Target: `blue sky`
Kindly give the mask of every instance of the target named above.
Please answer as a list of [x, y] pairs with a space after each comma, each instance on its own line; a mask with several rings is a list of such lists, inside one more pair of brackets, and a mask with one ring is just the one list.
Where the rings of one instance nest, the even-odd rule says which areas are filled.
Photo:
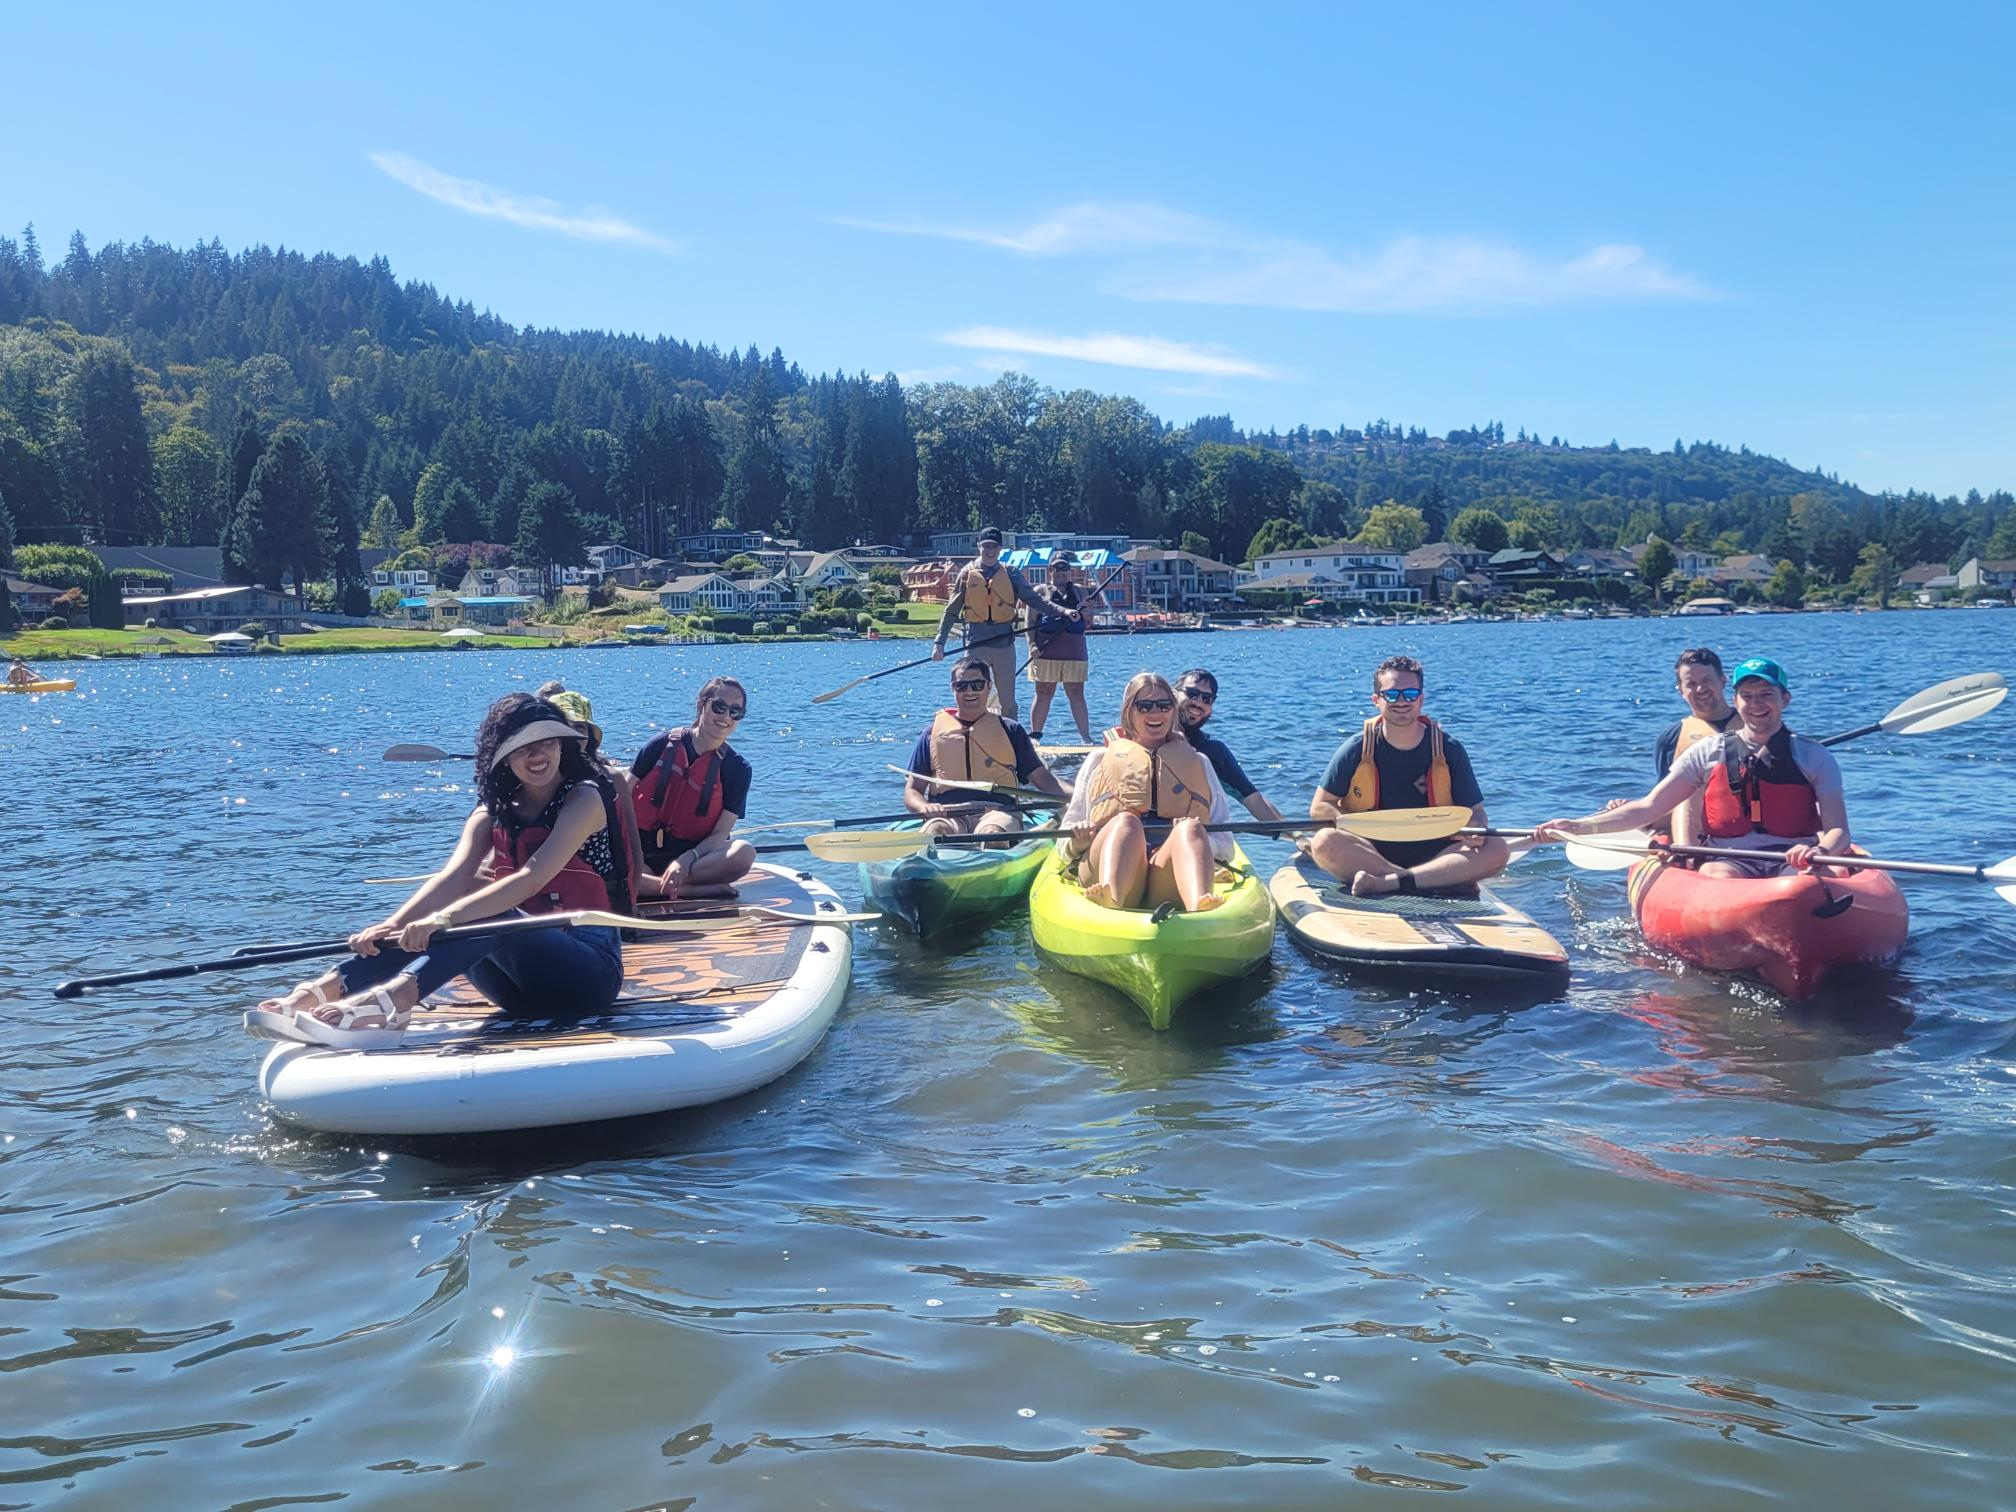
[[1257, 7], [1069, 6], [286, 8], [35, 7], [9, 16], [10, 147], [0, 157], [0, 228], [33, 220], [50, 256], [69, 238], [254, 243], [388, 257], [397, 271], [525, 325], [608, 328], [783, 350], [802, 366], [984, 383], [1010, 365], [1052, 386], [1132, 394], [1172, 421], [1225, 411], [1249, 428], [1397, 421], [1439, 431], [1493, 419], [1582, 443], [1670, 446], [1676, 437], [1748, 445], [1874, 488], [2016, 486], [2016, 111], [2005, 70], [2016, 49], [2016, 9], [1945, 4], [1908, 20], [1894, 8], [1831, 6]]

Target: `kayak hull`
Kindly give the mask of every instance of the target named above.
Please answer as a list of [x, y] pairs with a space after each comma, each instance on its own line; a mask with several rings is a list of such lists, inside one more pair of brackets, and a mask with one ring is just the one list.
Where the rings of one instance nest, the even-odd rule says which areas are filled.
[[1274, 931], [1273, 905], [1246, 857], [1236, 850], [1231, 866], [1220, 870], [1220, 888], [1227, 900], [1217, 909], [1201, 914], [1178, 913], [1157, 925], [1147, 909], [1111, 909], [1087, 899], [1060, 844], [1046, 858], [1030, 891], [1031, 932], [1038, 949], [1064, 969], [1112, 987], [1136, 1002], [1156, 1030], [1167, 1029], [1177, 1008], [1206, 988], [1247, 975], [1269, 959]]
[[[259, 1071], [260, 1090], [278, 1117], [293, 1125], [331, 1132], [395, 1135], [438, 1135], [527, 1129], [667, 1112], [738, 1097], [783, 1075], [813, 1051], [838, 1009], [848, 984], [852, 941], [846, 925], [768, 925], [705, 935], [650, 934], [625, 945], [626, 978], [621, 998], [608, 1012], [586, 1021], [527, 1020], [504, 1017], [462, 980], [430, 1001], [397, 1049], [354, 1052], [286, 1042], [270, 1051]], [[759, 865], [739, 886], [743, 901], [804, 911], [840, 912], [833, 890], [806, 875]]]
[[[902, 920], [918, 937], [928, 939], [978, 927], [1023, 902], [1052, 845], [1049, 835], [1001, 848], [955, 847], [939, 848], [885, 862], [863, 863], [860, 868], [863, 896], [883, 913]], [[918, 826], [907, 822], [898, 828], [913, 829]]]
[[0, 682], [0, 690], [8, 693], [31, 694], [74, 691], [76, 684], [74, 679], [46, 679], [24, 684]]
[[1385, 896], [1358, 899], [1305, 855], [1277, 870], [1270, 882], [1270, 892], [1292, 939], [1311, 954], [1346, 967], [1485, 984], [1516, 985], [1557, 985], [1568, 976], [1568, 958], [1563, 946], [1530, 918], [1483, 887], [1470, 896]]
[[[1692, 964], [1709, 970], [1752, 973], [1788, 999], [1811, 997], [1831, 975], [1891, 965], [1905, 947], [1909, 926], [1908, 905], [1890, 875], [1874, 870], [1839, 871], [1822, 879], [1808, 872], [1761, 879], [1713, 878], [1660, 860], [1634, 865], [1628, 880], [1629, 900], [1646, 941]], [[1830, 897], [1853, 899], [1847, 908], [1822, 916]]]

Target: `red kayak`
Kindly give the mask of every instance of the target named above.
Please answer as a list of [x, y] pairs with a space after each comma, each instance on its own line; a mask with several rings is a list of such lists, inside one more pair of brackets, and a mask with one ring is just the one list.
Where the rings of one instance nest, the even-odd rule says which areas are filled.
[[1648, 941], [1690, 963], [1711, 970], [1753, 972], [1788, 999], [1809, 998], [1834, 968], [1883, 966], [1892, 963], [1904, 948], [1909, 926], [1908, 906], [1889, 874], [1871, 869], [1834, 872], [1823, 878], [1807, 872], [1760, 879], [1712, 878], [1688, 868], [1655, 859], [1631, 867], [1628, 892], [1641, 932]]

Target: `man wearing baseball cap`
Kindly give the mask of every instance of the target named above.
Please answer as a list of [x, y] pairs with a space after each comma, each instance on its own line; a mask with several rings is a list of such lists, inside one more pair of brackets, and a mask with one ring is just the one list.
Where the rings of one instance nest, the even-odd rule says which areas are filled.
[[1028, 604], [1034, 614], [1049, 607], [1032, 592], [1019, 572], [1000, 563], [1002, 532], [990, 526], [979, 533], [976, 559], [953, 576], [948, 587], [948, 601], [934, 641], [933, 660], [942, 660], [948, 636], [956, 617], [966, 623], [966, 651], [987, 664], [1001, 715], [1008, 719], [1019, 719], [1016, 688], [1018, 668], [1016, 629], [1019, 605]]
[[1827, 855], [1845, 853], [1852, 845], [1839, 766], [1828, 749], [1787, 729], [1782, 716], [1792, 697], [1787, 672], [1774, 660], [1758, 657], [1739, 662], [1730, 672], [1739, 723], [1716, 738], [1698, 740], [1676, 759], [1670, 771], [1646, 796], [1580, 819], [1551, 821], [1535, 829], [1537, 839], [1563, 839], [1649, 826], [1698, 794], [1703, 797], [1702, 845], [1783, 852], [1783, 861], [1716, 860], [1701, 863], [1704, 876], [1764, 877], [1806, 867]]

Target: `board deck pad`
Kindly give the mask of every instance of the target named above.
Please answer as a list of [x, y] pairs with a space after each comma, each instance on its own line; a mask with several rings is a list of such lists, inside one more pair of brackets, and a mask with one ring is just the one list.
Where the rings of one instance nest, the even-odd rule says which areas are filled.
[[1273, 874], [1269, 891], [1293, 938], [1311, 952], [1341, 963], [1396, 970], [1510, 977], [1564, 974], [1568, 965], [1563, 947], [1527, 916], [1482, 888], [1474, 896], [1389, 894], [1366, 898], [1356, 897], [1304, 855]]
[[[761, 1004], [794, 975], [813, 941], [814, 926], [753, 920], [747, 929], [701, 933], [643, 935], [624, 943], [625, 978], [618, 998], [606, 1012], [579, 1019], [506, 1013], [463, 977], [428, 998], [426, 1007], [415, 1015], [404, 1045], [377, 1054], [476, 1054], [658, 1035], [681, 1026], [723, 1020]], [[840, 912], [831, 899], [817, 899], [791, 874], [753, 873], [739, 884], [735, 900], [698, 900], [686, 907], [644, 903], [647, 917], [712, 912], [729, 905], [760, 905], [799, 913]]]

